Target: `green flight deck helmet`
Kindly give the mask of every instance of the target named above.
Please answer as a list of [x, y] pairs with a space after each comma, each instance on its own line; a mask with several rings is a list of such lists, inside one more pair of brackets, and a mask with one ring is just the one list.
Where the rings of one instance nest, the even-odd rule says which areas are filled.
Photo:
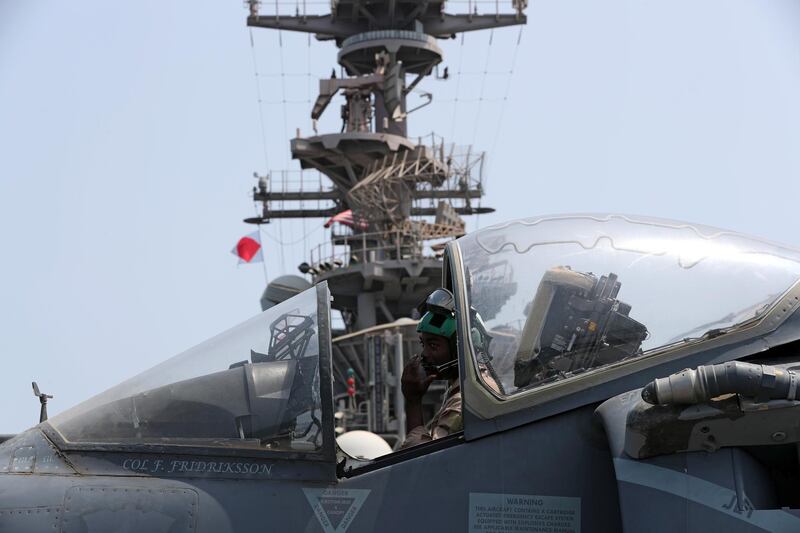
[[432, 292], [420, 307], [420, 311], [425, 311], [416, 329], [417, 332], [424, 332], [444, 337], [448, 339], [453, 339], [456, 332], [455, 308], [453, 295], [448, 290], [439, 288]]

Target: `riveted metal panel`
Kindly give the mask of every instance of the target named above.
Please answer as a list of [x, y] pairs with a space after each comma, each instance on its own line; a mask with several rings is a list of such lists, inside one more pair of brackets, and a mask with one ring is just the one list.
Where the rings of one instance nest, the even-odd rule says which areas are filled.
[[60, 507], [31, 507], [29, 508], [5, 509], [0, 509], [0, 532], [5, 533], [9, 533], [23, 531], [39, 531], [44, 532], [51, 531], [55, 531], [58, 526], [60, 515]]
[[145, 531], [153, 533], [195, 533], [198, 510], [198, 495], [194, 490], [179, 488], [156, 488], [148, 489], [135, 487], [113, 486], [74, 486], [67, 490], [65, 497], [61, 525], [61, 533], [80, 533], [109, 531], [112, 524], [125, 524], [128, 531]]

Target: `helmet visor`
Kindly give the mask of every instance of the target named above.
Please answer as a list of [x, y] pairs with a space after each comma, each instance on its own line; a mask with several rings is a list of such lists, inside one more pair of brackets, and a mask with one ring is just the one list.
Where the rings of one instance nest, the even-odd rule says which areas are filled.
[[450, 291], [440, 288], [433, 291], [427, 298], [424, 303], [419, 306], [420, 314], [429, 311], [438, 314], [448, 315], [453, 314], [455, 310], [455, 306], [453, 294]]

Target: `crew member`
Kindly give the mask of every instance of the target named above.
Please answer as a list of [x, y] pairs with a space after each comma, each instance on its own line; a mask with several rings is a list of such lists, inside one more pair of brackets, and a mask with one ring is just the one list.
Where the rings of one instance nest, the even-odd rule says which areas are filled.
[[[436, 289], [428, 298], [425, 303], [426, 310], [417, 327], [422, 348], [422, 353], [411, 358], [404, 369], [401, 382], [405, 403], [406, 425], [407, 436], [400, 448], [405, 448], [447, 436], [463, 429], [462, 404], [457, 361], [455, 308], [452, 294], [444, 289]], [[426, 425], [423, 416], [422, 399], [433, 380], [448, 380], [448, 385], [441, 408]]]

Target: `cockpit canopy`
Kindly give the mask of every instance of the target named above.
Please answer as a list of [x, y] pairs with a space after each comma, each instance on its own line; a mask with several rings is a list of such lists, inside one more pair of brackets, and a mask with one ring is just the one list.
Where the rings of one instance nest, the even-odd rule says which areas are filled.
[[321, 386], [321, 349], [331, 337], [327, 329], [328, 298], [327, 286], [322, 283], [191, 349], [49, 420], [49, 425], [64, 448], [74, 447], [104, 449], [140, 447], [150, 445], [266, 451], [318, 452], [322, 446], [322, 390], [331, 390]]
[[[587, 376], [611, 379], [665, 352], [737, 332], [754, 332], [760, 321], [800, 278], [800, 251], [741, 234], [666, 220], [616, 215], [571, 215], [524, 219], [483, 229], [456, 241], [448, 256], [455, 259], [459, 308], [468, 310], [469, 334], [463, 347], [487, 390], [477, 390], [499, 400], [524, 392], [557, 386], [560, 382]], [[192, 448], [209, 451], [228, 449], [241, 453], [307, 453], [311, 458], [333, 461], [333, 413], [330, 368], [329, 292], [324, 282], [50, 420], [44, 429], [64, 449], [133, 449], [150, 446]]]
[[462, 258], [468, 305], [471, 309], [472, 349], [487, 385], [502, 396], [653, 354], [670, 347], [725, 334], [757, 320], [779, 297], [800, 279], [800, 251], [749, 236], [708, 227], [661, 219], [616, 215], [568, 215], [525, 219], [486, 228], [462, 238], [457, 243]]

